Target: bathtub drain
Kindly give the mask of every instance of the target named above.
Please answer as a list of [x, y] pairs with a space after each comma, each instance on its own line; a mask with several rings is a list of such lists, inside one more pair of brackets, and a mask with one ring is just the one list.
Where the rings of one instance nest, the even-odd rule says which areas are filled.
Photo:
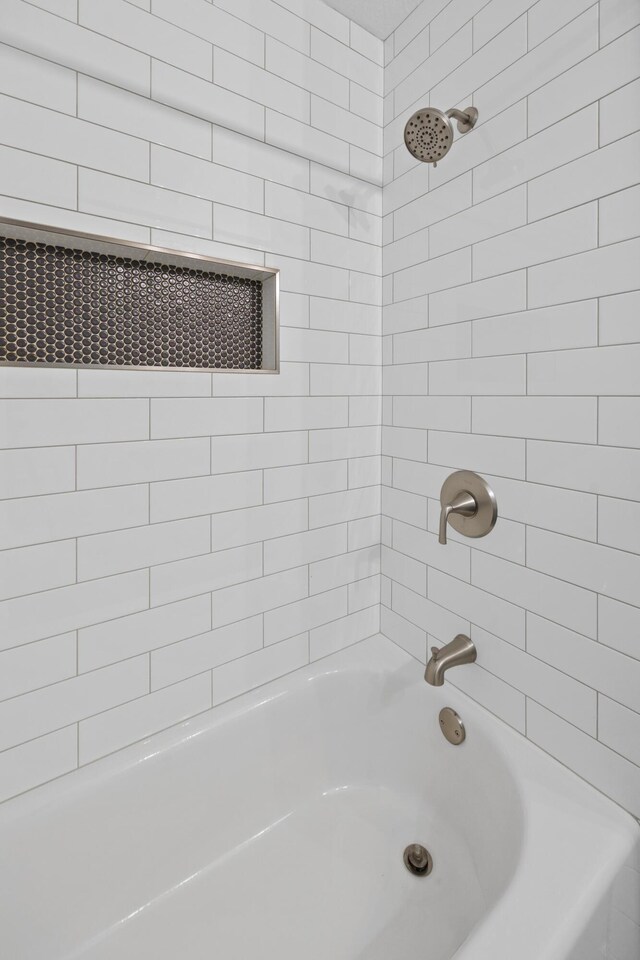
[[433, 861], [431, 856], [427, 849], [422, 845], [417, 843], [412, 843], [406, 847], [403, 858], [405, 865], [410, 872], [417, 876], [426, 876], [431, 873], [433, 866]]

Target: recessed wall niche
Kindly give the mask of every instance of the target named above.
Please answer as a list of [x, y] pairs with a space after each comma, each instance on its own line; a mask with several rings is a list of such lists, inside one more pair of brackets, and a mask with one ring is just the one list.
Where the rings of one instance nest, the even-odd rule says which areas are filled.
[[278, 373], [278, 270], [251, 266], [197, 255], [12, 220], [0, 220], [0, 365], [144, 369], [201, 370]]

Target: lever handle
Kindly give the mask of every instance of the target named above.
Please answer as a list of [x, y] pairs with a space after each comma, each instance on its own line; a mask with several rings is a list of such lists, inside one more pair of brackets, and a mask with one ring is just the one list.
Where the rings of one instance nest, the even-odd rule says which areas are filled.
[[441, 510], [439, 528], [439, 544], [447, 545], [447, 525], [451, 514], [454, 513], [467, 517], [471, 517], [476, 514], [478, 507], [476, 499], [468, 491], [461, 491], [451, 502], [442, 505]]

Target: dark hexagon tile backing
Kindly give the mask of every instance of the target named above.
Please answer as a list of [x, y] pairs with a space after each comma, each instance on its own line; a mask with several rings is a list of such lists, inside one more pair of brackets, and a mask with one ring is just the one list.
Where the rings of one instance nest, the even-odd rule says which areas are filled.
[[0, 237], [0, 362], [113, 367], [155, 367], [260, 370], [262, 362], [262, 283], [258, 280], [24, 240]]

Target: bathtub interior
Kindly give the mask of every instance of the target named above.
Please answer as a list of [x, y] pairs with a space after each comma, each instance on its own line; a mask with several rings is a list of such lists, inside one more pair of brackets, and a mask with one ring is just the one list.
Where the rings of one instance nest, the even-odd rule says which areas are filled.
[[[187, 956], [195, 960], [217, 954], [227, 959], [254, 956], [402, 960], [416, 955], [416, 944], [428, 945], [428, 960], [448, 960], [507, 889], [519, 864], [524, 824], [522, 796], [506, 759], [482, 729], [472, 730], [463, 750], [451, 747], [440, 734], [437, 722], [439, 699], [420, 680], [419, 665], [405, 656], [385, 655], [374, 644], [367, 659], [351, 666], [338, 656], [291, 680], [282, 680], [176, 732], [168, 732], [41, 791], [30, 802], [6, 804], [0, 818], [1, 918], [9, 953], [16, 960], [49, 960]], [[411, 877], [401, 860], [404, 847], [414, 840], [426, 844], [435, 861], [429, 878]]]

